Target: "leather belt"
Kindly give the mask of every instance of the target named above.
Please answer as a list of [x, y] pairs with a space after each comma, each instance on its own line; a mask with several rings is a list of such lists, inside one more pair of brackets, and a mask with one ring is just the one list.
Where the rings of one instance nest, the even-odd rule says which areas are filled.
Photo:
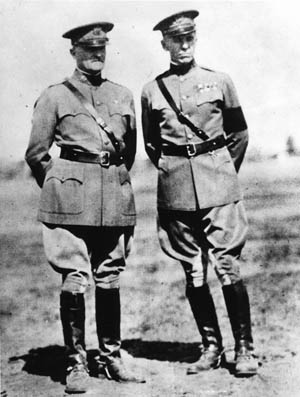
[[191, 143], [183, 145], [166, 146], [162, 145], [162, 151], [164, 155], [171, 156], [181, 156], [189, 158], [194, 157], [198, 155], [214, 151], [225, 146], [227, 141], [223, 135], [220, 135], [215, 138], [201, 143]]
[[108, 167], [111, 165], [119, 165], [124, 162], [124, 158], [120, 154], [114, 153], [107, 151], [102, 151], [97, 154], [85, 152], [70, 150], [72, 149], [61, 148], [60, 158], [72, 161], [80, 162], [85, 163], [94, 163], [99, 164], [104, 167]]

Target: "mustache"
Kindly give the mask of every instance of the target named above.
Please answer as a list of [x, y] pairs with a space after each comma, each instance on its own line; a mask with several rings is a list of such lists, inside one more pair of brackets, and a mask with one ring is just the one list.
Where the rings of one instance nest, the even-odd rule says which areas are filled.
[[104, 62], [104, 59], [106, 58], [99, 56], [101, 57], [93, 56], [89, 58], [91, 61], [99, 61]]

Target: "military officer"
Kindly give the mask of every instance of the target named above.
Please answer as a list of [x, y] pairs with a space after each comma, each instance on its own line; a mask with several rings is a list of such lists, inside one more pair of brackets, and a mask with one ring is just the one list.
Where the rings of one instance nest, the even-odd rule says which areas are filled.
[[[60, 310], [64, 339], [68, 354], [68, 365], [66, 383], [66, 392], [86, 392], [88, 385], [88, 373], [85, 348], [85, 306], [84, 295], [91, 275], [95, 281], [96, 321], [100, 355], [99, 362], [99, 371], [118, 381], [143, 381], [127, 371], [121, 358], [119, 274], [125, 269], [125, 259], [129, 251], [136, 216], [134, 200], [129, 173], [135, 158], [136, 146], [136, 130], [133, 97], [128, 89], [102, 77], [102, 72], [106, 56], [107, 32], [112, 30], [113, 24], [109, 22], [98, 22], [71, 29], [62, 36], [71, 40], [72, 47], [70, 52], [76, 63], [76, 68], [71, 78], [47, 88], [35, 103], [30, 140], [25, 157], [39, 185], [42, 189], [38, 217], [43, 224], [43, 239], [46, 256], [53, 268], [63, 276], [60, 298]], [[60, 149], [60, 158], [51, 159], [49, 151], [54, 141]]]
[[237, 175], [244, 157], [248, 141], [247, 125], [232, 81], [228, 75], [198, 66], [195, 61], [196, 29], [194, 20], [199, 14], [197, 10], [188, 10], [166, 17], [153, 28], [162, 32], [162, 48], [170, 53], [170, 69], [144, 86], [142, 94], [142, 120], [145, 148], [149, 157], [158, 170], [158, 233], [161, 246], [167, 255], [180, 261], [185, 271], [187, 285], [186, 293], [201, 336], [203, 348], [200, 359], [188, 369], [188, 375], [219, 367], [224, 354], [222, 339], [214, 304], [207, 281], [207, 265], [211, 262], [221, 283], [235, 341], [235, 375], [240, 376], [254, 375], [257, 371], [257, 361], [253, 354], [253, 344], [248, 293], [239, 272], [239, 258], [246, 239], [247, 220]]

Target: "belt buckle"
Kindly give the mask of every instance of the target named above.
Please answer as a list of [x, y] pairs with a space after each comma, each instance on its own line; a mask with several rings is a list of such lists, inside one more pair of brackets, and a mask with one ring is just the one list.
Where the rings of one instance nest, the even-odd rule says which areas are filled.
[[186, 145], [186, 147], [187, 153], [189, 157], [192, 157], [196, 155], [196, 147], [194, 143], [190, 143]]
[[108, 151], [101, 151], [100, 154], [100, 164], [103, 166], [109, 166], [110, 164], [110, 152]]

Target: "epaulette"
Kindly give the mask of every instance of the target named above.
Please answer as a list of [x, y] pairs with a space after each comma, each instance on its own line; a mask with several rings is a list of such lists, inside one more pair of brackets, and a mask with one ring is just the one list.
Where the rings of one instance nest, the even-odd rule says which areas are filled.
[[46, 91], [51, 88], [54, 87], [61, 85], [66, 79], [66, 78], [61, 81], [56, 83], [54, 83], [48, 86], [44, 89], [42, 90], [40, 94], [36, 100], [34, 104], [34, 107], [36, 107], [37, 103]]
[[[122, 93], [122, 90], [124, 95], [124, 93], [128, 93], [132, 94], [131, 90], [127, 87], [121, 84], [115, 82], [108, 79], [104, 79], [104, 81], [110, 84], [111, 84], [117, 88], [114, 88], [121, 91]], [[113, 87], [112, 88], [113, 90]]]
[[126, 88], [124, 86], [120, 84], [105, 78], [106, 79], [103, 79], [104, 82], [108, 82], [119, 87], [124, 88]]
[[47, 87], [48, 88], [49, 88], [63, 84], [63, 82], [67, 80], [67, 78], [65, 78], [60, 81], [52, 84]]

